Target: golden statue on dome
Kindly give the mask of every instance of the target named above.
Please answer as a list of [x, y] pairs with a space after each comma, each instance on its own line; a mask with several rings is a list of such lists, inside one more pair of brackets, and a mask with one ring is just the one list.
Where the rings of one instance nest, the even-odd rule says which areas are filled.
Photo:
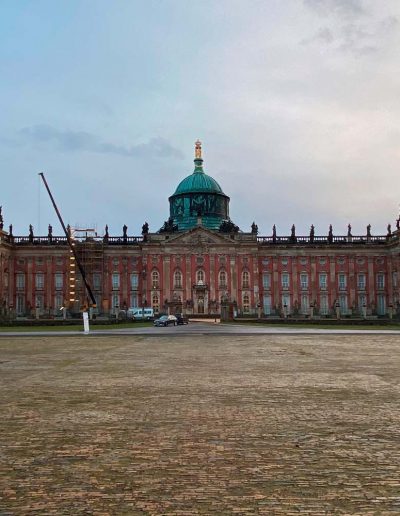
[[202, 159], [202, 149], [201, 145], [202, 145], [200, 140], [197, 140], [195, 143], [195, 158], [198, 159]]

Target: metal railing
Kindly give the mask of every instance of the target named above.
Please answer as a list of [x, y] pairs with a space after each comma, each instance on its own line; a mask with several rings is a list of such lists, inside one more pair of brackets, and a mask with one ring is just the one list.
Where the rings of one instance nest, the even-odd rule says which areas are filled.
[[[36, 236], [32, 237], [26, 236], [21, 236], [5, 235], [3, 240], [9, 243], [20, 246], [35, 245], [68, 245], [67, 237], [54, 236], [50, 237], [46, 236]], [[123, 236], [103, 238], [104, 237], [89, 237], [83, 236], [81, 237], [75, 237], [72, 241], [80, 243], [93, 243], [109, 245], [136, 245], [144, 241], [142, 236], [137, 236], [123, 237]]]
[[350, 236], [352, 237], [344, 236], [316, 236], [312, 237], [308, 236], [298, 236], [294, 237], [288, 236], [261, 236], [257, 237], [257, 242], [262, 245], [317, 245], [315, 246], [324, 245], [371, 245], [369, 244], [382, 245], [398, 241], [399, 237], [396, 235], [387, 236], [383, 234], [378, 236]]
[[[257, 236], [257, 242], [261, 245], [283, 245], [287, 246], [304, 245], [310, 246], [331, 245], [383, 245], [399, 242], [399, 236], [397, 233], [392, 235], [364, 236], [316, 236], [312, 237], [308, 236]], [[68, 245], [67, 237], [61, 236], [15, 236], [6, 234], [3, 238], [4, 241], [12, 244], [24, 246], [29, 245]], [[144, 241], [143, 236], [110, 236], [106, 237], [78, 236], [73, 239], [79, 243], [88, 243], [90, 242], [107, 245], [138, 245]]]

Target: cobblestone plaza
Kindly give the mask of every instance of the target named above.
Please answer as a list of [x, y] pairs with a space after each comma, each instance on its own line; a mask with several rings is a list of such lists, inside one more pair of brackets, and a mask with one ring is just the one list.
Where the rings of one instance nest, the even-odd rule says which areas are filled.
[[218, 335], [213, 336], [39, 337], [0, 338], [0, 515], [43, 514], [83, 514], [110, 515], [133, 514], [388, 514], [400, 512], [400, 424], [399, 397], [400, 356], [398, 335], [335, 336]]

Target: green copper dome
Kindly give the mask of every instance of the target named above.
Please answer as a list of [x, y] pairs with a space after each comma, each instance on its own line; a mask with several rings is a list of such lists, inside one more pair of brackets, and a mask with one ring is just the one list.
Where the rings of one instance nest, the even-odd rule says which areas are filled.
[[215, 179], [208, 175], [204, 173], [202, 166], [203, 160], [199, 158], [194, 160], [195, 164], [195, 168], [193, 173], [182, 180], [176, 189], [174, 195], [199, 192], [204, 193], [216, 193], [223, 194], [222, 189]]
[[176, 226], [179, 231], [184, 231], [192, 228], [200, 224], [209, 229], [218, 230], [221, 224], [225, 220], [229, 220], [229, 198], [223, 191], [217, 181], [210, 176], [204, 173], [202, 155], [201, 142], [197, 141], [195, 145], [195, 167], [193, 173], [180, 182], [173, 195], [169, 197], [170, 207], [170, 223]]

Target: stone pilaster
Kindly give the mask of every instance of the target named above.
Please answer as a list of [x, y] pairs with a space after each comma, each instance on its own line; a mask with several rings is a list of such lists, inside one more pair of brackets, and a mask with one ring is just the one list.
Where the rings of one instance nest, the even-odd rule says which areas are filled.
[[368, 257], [368, 304], [371, 308], [371, 304], [372, 302], [376, 310], [375, 288], [375, 284], [374, 263], [374, 257], [369, 256], [371, 257]]

